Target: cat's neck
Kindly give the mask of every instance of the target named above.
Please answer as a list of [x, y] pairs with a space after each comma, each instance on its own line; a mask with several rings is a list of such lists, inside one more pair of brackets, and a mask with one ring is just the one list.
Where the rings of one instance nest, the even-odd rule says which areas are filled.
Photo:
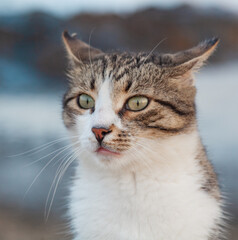
[[[85, 233], [86, 238], [80, 237], [83, 239], [90, 239], [86, 236], [100, 236], [96, 239], [106, 239], [106, 236], [114, 236], [110, 239], [178, 239], [178, 232], [181, 239], [195, 239], [197, 240], [206, 239], [211, 229], [215, 229], [216, 225], [215, 220], [220, 218], [221, 212], [216, 199], [201, 191], [201, 184], [204, 177], [199, 166], [199, 162], [196, 158], [200, 143], [198, 134], [196, 132], [186, 135], [182, 135], [158, 144], [154, 146], [150, 145], [154, 153], [147, 156], [154, 164], [150, 167], [146, 167], [142, 164], [134, 171], [130, 168], [119, 171], [115, 171], [97, 166], [95, 163], [90, 164], [89, 159], [82, 159], [78, 168], [77, 178], [72, 187], [71, 198], [71, 213], [73, 226], [76, 231], [81, 231], [78, 235]], [[119, 238], [117, 233], [121, 233], [124, 228], [127, 232], [123, 237]], [[203, 225], [203, 232], [198, 228], [199, 224]], [[188, 227], [188, 231], [181, 231], [185, 226]], [[91, 228], [92, 221], [95, 228]], [[110, 228], [104, 228], [109, 224]]]

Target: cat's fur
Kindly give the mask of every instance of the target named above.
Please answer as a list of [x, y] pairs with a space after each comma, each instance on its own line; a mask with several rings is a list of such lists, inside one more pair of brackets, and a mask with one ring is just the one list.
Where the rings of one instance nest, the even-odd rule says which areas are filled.
[[[70, 205], [70, 216], [75, 240], [198, 240], [213, 240], [221, 239], [221, 229], [223, 213], [221, 207], [221, 198], [215, 173], [212, 166], [208, 160], [197, 130], [195, 99], [196, 90], [194, 84], [193, 72], [198, 69], [211, 54], [218, 43], [217, 39], [206, 41], [196, 47], [186, 51], [175, 54], [147, 54], [113, 53], [107, 54], [89, 46], [64, 31], [63, 38], [70, 62], [69, 77], [69, 88], [64, 98], [63, 118], [66, 126], [71, 134], [79, 137], [74, 141], [75, 151], [78, 156], [78, 164], [71, 192]], [[121, 154], [120, 156], [107, 156], [94, 152], [100, 147], [92, 131], [92, 127], [101, 127], [110, 129], [111, 133], [106, 135], [101, 146]], [[125, 106], [128, 99], [133, 96], [145, 96], [149, 98], [149, 104], [144, 110], [137, 112], [129, 111]], [[94, 109], [86, 110], [79, 107], [77, 101], [78, 97], [81, 93], [86, 93], [94, 98], [96, 104]]]

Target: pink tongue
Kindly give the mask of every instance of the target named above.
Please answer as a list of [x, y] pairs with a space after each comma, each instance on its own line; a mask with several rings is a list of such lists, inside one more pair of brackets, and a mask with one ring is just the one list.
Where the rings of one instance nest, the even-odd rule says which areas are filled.
[[105, 155], [119, 155], [119, 153], [113, 152], [109, 150], [102, 147], [101, 147], [99, 148], [98, 148], [97, 152]]

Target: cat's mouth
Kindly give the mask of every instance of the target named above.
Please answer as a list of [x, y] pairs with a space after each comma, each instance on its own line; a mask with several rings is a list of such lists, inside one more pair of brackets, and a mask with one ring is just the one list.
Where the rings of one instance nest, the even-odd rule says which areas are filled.
[[99, 147], [96, 151], [97, 153], [105, 156], [118, 156], [116, 157], [120, 156], [120, 153], [112, 151], [104, 147]]

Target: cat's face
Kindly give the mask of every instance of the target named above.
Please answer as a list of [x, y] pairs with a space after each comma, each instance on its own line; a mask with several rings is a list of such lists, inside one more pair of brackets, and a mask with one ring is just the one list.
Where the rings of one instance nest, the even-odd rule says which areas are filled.
[[143, 155], [151, 154], [154, 148], [165, 140], [179, 134], [186, 134], [192, 131], [196, 124], [194, 99], [195, 91], [191, 69], [205, 60], [204, 55], [214, 47], [215, 42], [205, 49], [204, 45], [199, 45], [204, 59], [199, 59], [196, 49], [191, 50], [197, 57], [192, 57], [186, 52], [176, 55], [167, 55], [139, 54], [135, 55], [127, 54], [104, 54], [96, 49], [91, 49], [91, 59], [86, 59], [88, 46], [65, 33], [64, 38], [72, 63], [69, 75], [70, 80], [69, 89], [65, 96], [63, 117], [66, 126], [76, 138], [76, 147], [80, 153], [99, 164], [109, 167], [118, 168], [135, 165], [137, 161], [141, 161]]

